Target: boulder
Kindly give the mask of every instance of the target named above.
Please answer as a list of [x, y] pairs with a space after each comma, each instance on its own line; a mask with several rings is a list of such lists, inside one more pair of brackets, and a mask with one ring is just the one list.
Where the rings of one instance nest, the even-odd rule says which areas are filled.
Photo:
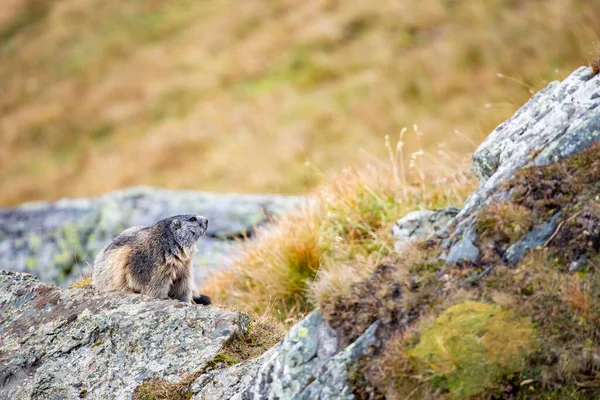
[[480, 187], [467, 199], [456, 220], [462, 220], [484, 204], [492, 201], [502, 193], [501, 184], [514, 176], [516, 171], [530, 165], [543, 165], [561, 160], [586, 148], [600, 139], [600, 76], [593, 73], [592, 68], [582, 66], [561, 82], [555, 81], [537, 93], [510, 118], [499, 125], [484, 141], [473, 154], [471, 169], [479, 179]]
[[67, 199], [52, 203], [30, 203], [18, 207], [0, 210], [0, 269], [27, 272], [37, 276], [43, 281], [65, 286], [91, 271], [95, 256], [101, 248], [126, 228], [137, 225], [148, 226], [167, 216], [186, 213], [197, 213], [207, 216], [210, 222], [207, 234], [199, 242], [194, 264], [194, 273], [198, 284], [211, 270], [222, 268], [238, 247], [241, 239], [252, 236], [253, 227], [266, 222], [269, 217], [291, 210], [304, 200], [299, 196], [214, 194], [192, 191], [169, 190], [149, 188], [131, 188], [88, 199]]
[[246, 314], [212, 307], [197, 306], [170, 300], [160, 300], [144, 296], [115, 293], [101, 293], [88, 288], [64, 289], [40, 282], [36, 277], [28, 274], [0, 271], [0, 398], [31, 399], [128, 399], [147, 382], [160, 382], [177, 383], [190, 374], [199, 374], [215, 357], [224, 345], [236, 335], [243, 335], [249, 324], [249, 318]]
[[396, 251], [401, 251], [410, 243], [420, 239], [424, 239], [447, 227], [448, 223], [459, 213], [460, 209], [452, 206], [447, 208], [432, 210], [422, 210], [410, 212], [404, 217], [397, 221], [392, 228], [392, 233], [394, 240], [394, 246]]

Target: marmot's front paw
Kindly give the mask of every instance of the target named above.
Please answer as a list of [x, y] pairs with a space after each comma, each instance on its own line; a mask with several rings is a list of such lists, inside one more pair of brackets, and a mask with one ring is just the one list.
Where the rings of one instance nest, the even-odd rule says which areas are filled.
[[209, 305], [212, 303], [210, 297], [205, 295], [199, 295], [193, 297], [193, 303], [201, 305]]

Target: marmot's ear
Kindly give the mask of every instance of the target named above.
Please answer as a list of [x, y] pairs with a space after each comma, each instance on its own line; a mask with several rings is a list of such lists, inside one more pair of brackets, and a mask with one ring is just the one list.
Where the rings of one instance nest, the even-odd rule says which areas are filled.
[[181, 223], [178, 219], [174, 219], [172, 222], [172, 226], [177, 229], [179, 229], [181, 227]]

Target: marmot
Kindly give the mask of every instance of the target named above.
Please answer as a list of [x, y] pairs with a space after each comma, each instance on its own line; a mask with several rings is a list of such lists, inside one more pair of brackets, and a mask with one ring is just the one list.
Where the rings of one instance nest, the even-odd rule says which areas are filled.
[[208, 228], [208, 219], [202, 216], [189, 214], [175, 216], [164, 219], [149, 227], [138, 226], [125, 230], [103, 249], [96, 257], [93, 268], [93, 285], [99, 291], [120, 291], [143, 294], [161, 299], [174, 298], [184, 302], [194, 302], [198, 304], [207, 305], [211, 303], [210, 298], [204, 295], [192, 296], [195, 288], [192, 270], [192, 259], [196, 249], [196, 243]]

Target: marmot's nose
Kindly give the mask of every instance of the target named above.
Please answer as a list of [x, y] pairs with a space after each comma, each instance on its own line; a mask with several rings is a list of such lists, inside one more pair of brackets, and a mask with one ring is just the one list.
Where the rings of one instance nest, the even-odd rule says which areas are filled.
[[196, 216], [196, 217], [198, 221], [200, 226], [205, 230], [207, 229], [208, 225], [208, 219], [205, 217], [200, 215]]

